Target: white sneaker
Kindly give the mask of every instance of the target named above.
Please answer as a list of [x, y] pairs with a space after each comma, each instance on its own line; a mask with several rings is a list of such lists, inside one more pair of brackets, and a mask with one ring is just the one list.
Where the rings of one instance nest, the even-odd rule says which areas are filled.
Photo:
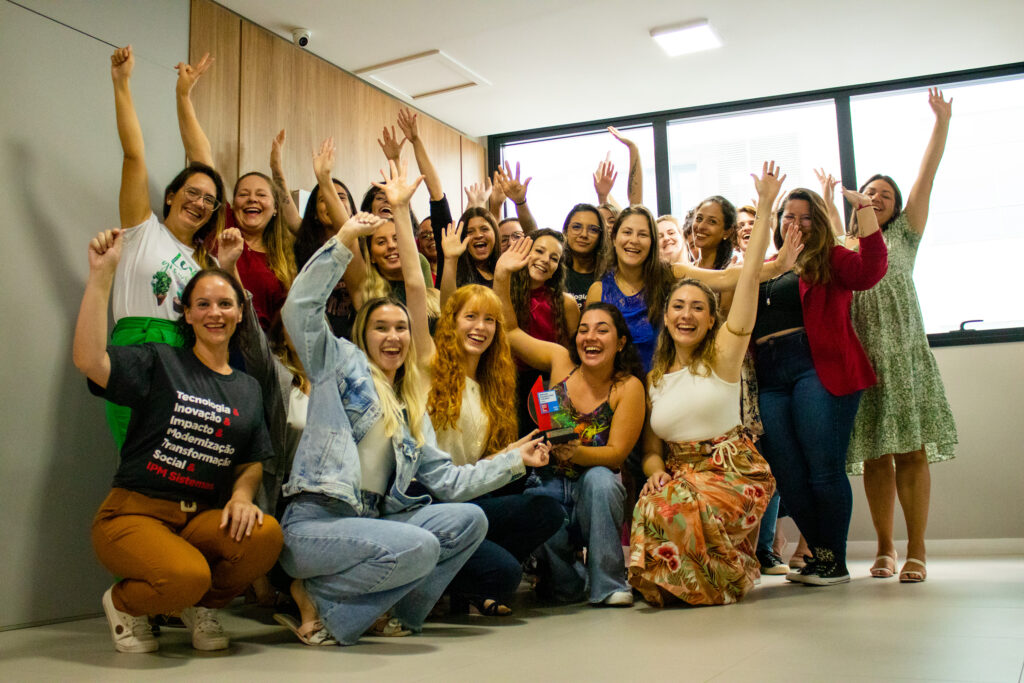
[[194, 606], [182, 610], [181, 617], [184, 624], [191, 631], [193, 647], [199, 650], [208, 651], [228, 649], [229, 641], [217, 616], [216, 610], [199, 606]]
[[102, 597], [102, 604], [108, 622], [115, 648], [118, 652], [129, 653], [142, 653], [153, 652], [158, 649], [158, 643], [152, 633], [146, 616], [133, 616], [117, 609], [112, 602], [112, 588], [108, 588]]
[[609, 606], [630, 606], [634, 604], [634, 598], [631, 590], [624, 590], [614, 592], [604, 599], [603, 604]]

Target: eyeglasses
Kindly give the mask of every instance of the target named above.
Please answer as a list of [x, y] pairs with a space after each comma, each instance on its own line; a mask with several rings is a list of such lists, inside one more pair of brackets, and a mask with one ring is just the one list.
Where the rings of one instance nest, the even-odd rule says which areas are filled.
[[418, 234], [417, 238], [421, 241], [428, 242], [435, 242], [434, 236], [432, 230], [424, 230]]
[[201, 200], [204, 206], [211, 211], [215, 211], [221, 206], [221, 202], [211, 195], [205, 194], [197, 188], [190, 186], [184, 186], [183, 191], [188, 201], [193, 202]]
[[596, 226], [587, 226], [577, 223], [573, 223], [568, 226], [568, 231], [578, 235], [579, 234], [585, 231], [591, 235], [600, 235], [600, 228]]
[[516, 232], [510, 234], [501, 236], [500, 241], [501, 245], [507, 244], [518, 241], [526, 235], [521, 232]]

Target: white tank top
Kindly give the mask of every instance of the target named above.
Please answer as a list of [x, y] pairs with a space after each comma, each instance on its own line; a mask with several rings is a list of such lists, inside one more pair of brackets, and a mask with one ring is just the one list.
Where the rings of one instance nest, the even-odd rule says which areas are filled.
[[694, 376], [686, 367], [676, 372], [666, 373], [658, 384], [649, 390], [652, 405], [650, 424], [655, 434], [664, 441], [678, 442], [708, 440], [725, 434], [740, 423], [740, 399], [741, 385], [739, 381], [730, 383], [721, 379], [713, 370], [708, 377]]

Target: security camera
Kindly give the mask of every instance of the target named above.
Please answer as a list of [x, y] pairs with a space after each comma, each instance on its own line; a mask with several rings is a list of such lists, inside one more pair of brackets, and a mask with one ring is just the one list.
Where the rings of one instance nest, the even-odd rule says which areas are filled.
[[309, 44], [311, 33], [309, 29], [301, 28], [296, 28], [292, 30], [293, 43], [297, 46], [304, 48]]

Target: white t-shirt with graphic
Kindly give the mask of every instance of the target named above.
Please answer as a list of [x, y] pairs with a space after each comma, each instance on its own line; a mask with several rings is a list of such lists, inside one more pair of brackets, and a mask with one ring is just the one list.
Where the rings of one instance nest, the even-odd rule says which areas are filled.
[[194, 249], [183, 244], [152, 214], [141, 224], [124, 230], [122, 252], [114, 280], [112, 309], [115, 322], [124, 317], [150, 317], [175, 321], [182, 313], [181, 294], [186, 284], [200, 268], [193, 256]]

